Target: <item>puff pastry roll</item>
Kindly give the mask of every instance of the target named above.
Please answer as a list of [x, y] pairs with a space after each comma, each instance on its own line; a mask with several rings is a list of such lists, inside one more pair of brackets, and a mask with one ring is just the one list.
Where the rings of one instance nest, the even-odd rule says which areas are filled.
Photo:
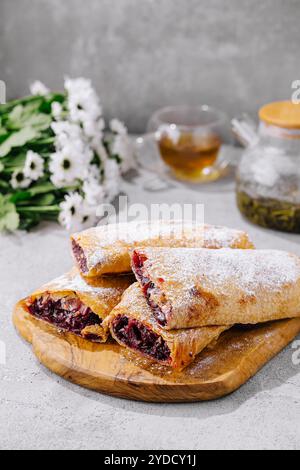
[[130, 258], [130, 252], [136, 247], [200, 247], [217, 249], [224, 247], [245, 249], [254, 247], [248, 236], [245, 232], [216, 226], [188, 224], [178, 221], [165, 222], [161, 221], [156, 223], [142, 222], [133, 222], [125, 224], [114, 224], [97, 227], [71, 236], [73, 254], [77, 265], [83, 275], [87, 277], [96, 277], [104, 274], [127, 273], [131, 271]]
[[167, 331], [161, 328], [153, 318], [152, 312], [145, 299], [137, 282], [131, 286], [125, 293], [120, 303], [112, 312], [106, 321], [110, 326], [111, 333], [113, 337], [119, 344], [128, 348], [141, 355], [149, 358], [161, 364], [180, 370], [184, 368], [194, 360], [195, 356], [213, 342], [217, 340], [222, 333], [230, 327], [226, 326], [217, 326], [171, 331]]
[[110, 313], [120, 300], [124, 291], [134, 280], [132, 276], [112, 279], [107, 278], [103, 279], [92, 280], [87, 282], [82, 278], [77, 269], [74, 269], [68, 273], [44, 286], [22, 301], [21, 305], [25, 310], [36, 318], [51, 324], [61, 331], [67, 331], [91, 341], [96, 342], [104, 342], [108, 339], [109, 332], [108, 328], [103, 321]]
[[141, 285], [146, 298], [158, 323], [166, 329], [176, 329], [209, 325], [244, 324], [253, 324], [274, 320], [300, 316], [300, 258], [292, 254], [273, 250], [239, 250], [223, 249], [219, 250], [187, 249], [142, 248], [134, 251], [132, 258], [133, 269]]

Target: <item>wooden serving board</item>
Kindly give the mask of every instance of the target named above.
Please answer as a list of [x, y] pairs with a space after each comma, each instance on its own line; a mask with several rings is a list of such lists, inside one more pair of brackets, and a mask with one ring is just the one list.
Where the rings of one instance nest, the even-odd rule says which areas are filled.
[[113, 342], [103, 345], [92, 343], [68, 333], [58, 333], [53, 327], [33, 318], [18, 305], [13, 318], [15, 326], [24, 339], [32, 344], [35, 355], [42, 364], [55, 373], [76, 384], [96, 391], [123, 398], [152, 402], [189, 402], [215, 399], [227, 395], [240, 387], [271, 359], [293, 340], [300, 332], [300, 319], [279, 321], [251, 328], [237, 328], [224, 333], [215, 347], [202, 352], [193, 364], [183, 371], [175, 373], [165, 368], [155, 366], [146, 360], [140, 360], [134, 355], [129, 353]]

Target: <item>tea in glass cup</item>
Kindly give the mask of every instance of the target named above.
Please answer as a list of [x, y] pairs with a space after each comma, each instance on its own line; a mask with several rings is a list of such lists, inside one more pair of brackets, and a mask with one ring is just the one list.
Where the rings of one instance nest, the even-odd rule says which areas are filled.
[[151, 119], [148, 126], [148, 132], [155, 132], [156, 138], [162, 159], [169, 167], [176, 178], [183, 180], [194, 182], [199, 182], [212, 181], [217, 179], [221, 176], [222, 172], [217, 163], [220, 149], [227, 130], [226, 123], [227, 120], [224, 114], [207, 106], [201, 106], [199, 107], [169, 107], [157, 112]]

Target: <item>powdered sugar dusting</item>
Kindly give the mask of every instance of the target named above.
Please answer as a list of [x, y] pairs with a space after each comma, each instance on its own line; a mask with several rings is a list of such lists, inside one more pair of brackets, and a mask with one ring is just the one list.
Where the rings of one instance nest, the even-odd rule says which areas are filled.
[[180, 246], [214, 248], [231, 247], [235, 247], [243, 240], [244, 244], [248, 244], [249, 249], [252, 245], [246, 233], [225, 227], [198, 224], [182, 220], [162, 221], [157, 221], [148, 222], [146, 221], [116, 224], [112, 224], [94, 228], [78, 234], [74, 235], [74, 239], [80, 242], [80, 240], [89, 239], [91, 247], [89, 251], [88, 262], [90, 268], [108, 262], [111, 255], [110, 249], [117, 253], [118, 249], [125, 248], [129, 250], [139, 246], [147, 246], [152, 244], [156, 246], [172, 246], [176, 247]]
[[75, 269], [70, 272], [56, 279], [42, 288], [43, 290], [60, 291], [69, 291], [89, 294], [98, 295], [102, 297], [116, 294], [116, 288], [112, 287], [101, 286], [97, 286], [96, 282], [85, 281], [76, 269]]
[[232, 247], [232, 245], [236, 244], [243, 237], [248, 238], [245, 232], [240, 231], [221, 226], [212, 226], [206, 225], [204, 233], [204, 242], [203, 247], [228, 248]]
[[204, 232], [204, 225], [196, 225], [182, 221], [158, 221], [149, 222], [145, 221], [114, 224], [96, 227], [81, 233], [80, 236], [90, 236], [98, 247], [105, 248], [114, 244], [114, 243], [137, 244], [151, 238], [160, 238], [170, 237], [179, 238], [186, 233], [193, 233], [199, 235]]
[[196, 237], [199, 243], [199, 237], [203, 236], [203, 240], [208, 243], [216, 240], [228, 246], [244, 233], [240, 231], [224, 227], [199, 224], [177, 220], [178, 221], [158, 221], [149, 222], [145, 221], [105, 225], [105, 226], [96, 227], [76, 235], [73, 237], [84, 236], [90, 236], [98, 247], [104, 248], [111, 245], [116, 242], [122, 242], [128, 244], [137, 244], [151, 238], [158, 238], [173, 237], [179, 239], [182, 237], [187, 237], [191, 238]]
[[228, 283], [236, 285], [248, 295], [255, 295], [259, 289], [279, 291], [286, 285], [295, 283], [300, 277], [300, 259], [296, 256], [285, 252], [274, 250], [240, 250], [222, 249], [218, 250], [188, 249], [154, 250], [143, 250], [149, 255], [150, 273], [166, 279], [171, 282], [176, 281], [189, 288], [195, 285], [195, 279], [201, 284], [201, 280], [206, 283], [214, 285], [216, 289], [225, 289]]

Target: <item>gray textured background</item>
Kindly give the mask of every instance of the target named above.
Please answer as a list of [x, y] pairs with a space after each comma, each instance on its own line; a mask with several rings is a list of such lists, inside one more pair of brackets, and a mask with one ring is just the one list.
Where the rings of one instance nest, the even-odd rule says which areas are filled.
[[133, 132], [143, 130], [151, 112], [163, 105], [177, 103], [208, 103], [222, 108], [231, 115], [246, 110], [254, 113], [261, 104], [270, 100], [290, 97], [291, 81], [300, 77], [300, 30], [299, 26], [300, 0], [75, 0], [0, 0], [0, 79], [7, 81], [8, 97], [15, 97], [27, 92], [29, 83], [38, 77], [52, 87], [61, 88], [63, 75], [91, 77], [102, 97], [102, 101], [107, 115], [117, 115], [126, 121]]

